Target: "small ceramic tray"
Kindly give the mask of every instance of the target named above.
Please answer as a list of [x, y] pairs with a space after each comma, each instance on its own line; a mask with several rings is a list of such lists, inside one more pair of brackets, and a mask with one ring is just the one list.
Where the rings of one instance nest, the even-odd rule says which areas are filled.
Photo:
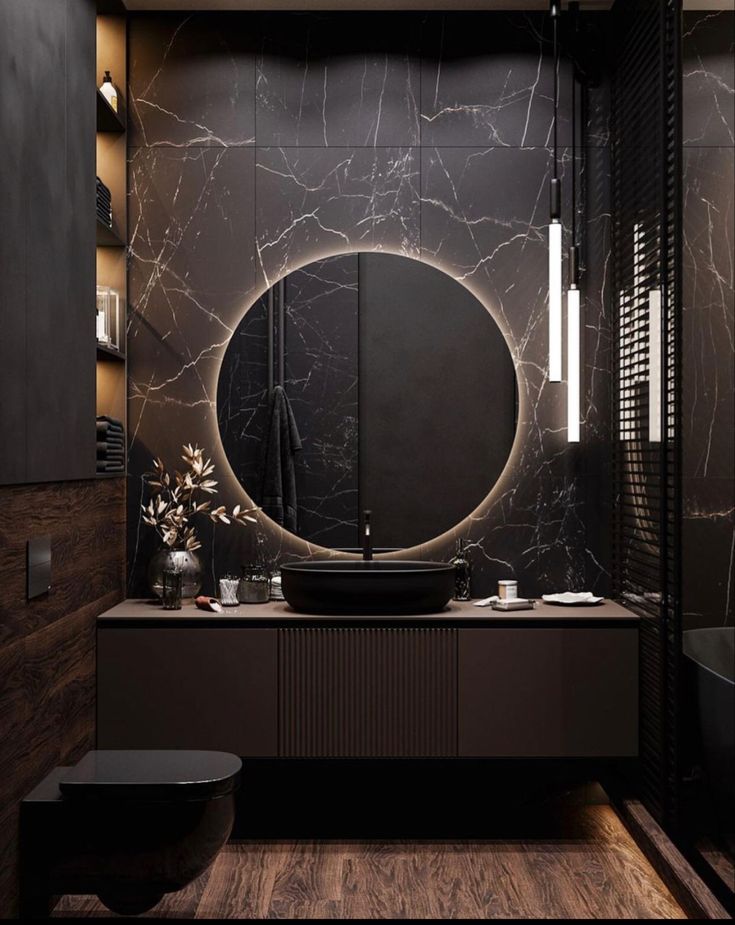
[[596, 605], [602, 602], [604, 598], [595, 596], [588, 592], [575, 593], [571, 592], [565, 592], [557, 594], [543, 595], [542, 600], [546, 603], [567, 606], [585, 606]]

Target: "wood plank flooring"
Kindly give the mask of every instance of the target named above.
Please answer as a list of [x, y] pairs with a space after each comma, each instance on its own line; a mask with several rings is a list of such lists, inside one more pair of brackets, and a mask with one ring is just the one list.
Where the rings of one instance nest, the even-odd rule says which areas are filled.
[[[181, 892], [167, 896], [148, 916], [173, 918], [685, 918], [684, 913], [643, 856], [610, 806], [593, 804], [566, 812], [558, 831], [535, 838], [470, 841], [234, 841], [227, 846], [207, 873]], [[94, 897], [62, 897], [53, 917], [112, 916]]]

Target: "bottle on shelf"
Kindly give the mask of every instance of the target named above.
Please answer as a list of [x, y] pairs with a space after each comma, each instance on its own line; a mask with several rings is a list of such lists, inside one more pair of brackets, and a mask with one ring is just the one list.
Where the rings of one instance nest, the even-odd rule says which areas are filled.
[[104, 76], [103, 81], [99, 89], [101, 93], [115, 112], [118, 112], [118, 93], [116, 88], [112, 81], [111, 75], [109, 70], [106, 70]]

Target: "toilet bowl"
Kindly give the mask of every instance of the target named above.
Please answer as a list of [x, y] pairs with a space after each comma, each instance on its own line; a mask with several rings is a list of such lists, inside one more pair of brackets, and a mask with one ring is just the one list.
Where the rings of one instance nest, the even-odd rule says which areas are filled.
[[240, 782], [241, 762], [236, 756], [220, 752], [172, 750], [109, 750], [88, 752], [75, 767], [60, 767], [51, 772], [21, 804], [21, 911], [24, 916], [47, 916], [53, 896], [65, 894], [96, 894], [111, 911], [137, 915], [153, 907], [165, 894], [183, 888], [208, 868], [231, 833], [235, 812], [235, 794]]

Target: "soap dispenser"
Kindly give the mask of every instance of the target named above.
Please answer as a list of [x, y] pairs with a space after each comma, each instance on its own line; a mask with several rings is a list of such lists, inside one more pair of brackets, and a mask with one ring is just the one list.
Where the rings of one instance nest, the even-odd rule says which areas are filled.
[[455, 587], [454, 600], [461, 601], [467, 601], [471, 599], [471, 564], [467, 555], [467, 545], [465, 540], [459, 539], [456, 545], [456, 553], [451, 562], [455, 570]]
[[116, 112], [118, 111], [118, 95], [117, 90], [112, 81], [111, 75], [109, 70], [106, 70], [104, 76], [103, 81], [99, 89], [101, 94], [103, 95], [113, 110]]

